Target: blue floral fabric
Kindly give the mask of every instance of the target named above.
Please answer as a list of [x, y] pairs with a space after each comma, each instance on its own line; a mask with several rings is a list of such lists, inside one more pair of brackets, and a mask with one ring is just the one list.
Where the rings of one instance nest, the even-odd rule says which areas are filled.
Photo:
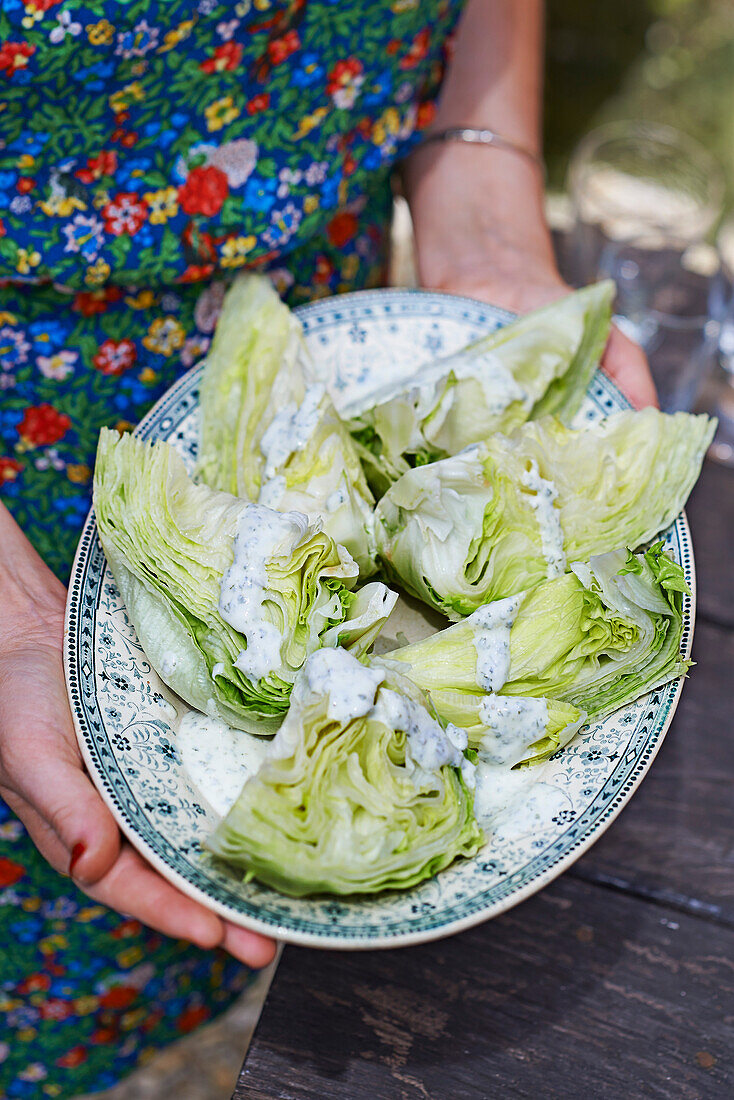
[[[319, 296], [381, 284], [385, 274], [391, 167], [430, 121], [460, 0], [186, 0], [2, 0], [0, 7], [0, 497], [56, 573], [65, 580], [89, 501], [96, 440], [101, 426], [131, 427], [179, 375], [206, 352], [227, 281], [242, 267], [267, 271], [291, 305]], [[109, 1086], [155, 1048], [207, 1020], [249, 982], [249, 971], [220, 952], [202, 952], [165, 938], [92, 902], [42, 861], [19, 821], [0, 802], [0, 1097], [64, 1097]]]

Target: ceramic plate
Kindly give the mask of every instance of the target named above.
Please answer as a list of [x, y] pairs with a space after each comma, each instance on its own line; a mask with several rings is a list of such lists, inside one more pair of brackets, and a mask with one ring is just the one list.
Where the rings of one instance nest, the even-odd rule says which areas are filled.
[[[69, 590], [65, 660], [70, 701], [82, 752], [90, 774], [129, 840], [175, 886], [235, 923], [296, 943], [345, 949], [399, 946], [445, 936], [497, 915], [538, 890], [562, 872], [598, 838], [628, 800], [649, 767], [670, 724], [681, 691], [680, 681], [655, 691], [603, 721], [587, 726], [574, 742], [541, 767], [525, 770], [488, 826], [489, 842], [473, 859], [458, 863], [411, 891], [350, 900], [332, 898], [290, 899], [254, 882], [245, 884], [201, 847], [216, 819], [200, 777], [185, 768], [176, 731], [187, 706], [165, 688], [149, 665], [132, 628], [104, 556], [91, 513], [83, 530]], [[310, 349], [323, 370], [339, 410], [353, 412], [368, 403], [370, 390], [429, 359], [455, 351], [466, 342], [510, 319], [507, 313], [470, 300], [417, 291], [375, 291], [319, 301], [299, 310]], [[198, 392], [201, 366], [183, 376], [142, 421], [138, 435], [170, 441], [191, 466], [197, 449]], [[608, 379], [597, 374], [577, 419], [578, 425], [627, 406]], [[694, 568], [688, 525], [683, 514], [665, 535], [693, 590]], [[429, 629], [408, 607], [397, 618], [414, 637]], [[689, 655], [693, 620], [692, 600], [688, 599], [682, 652]]]

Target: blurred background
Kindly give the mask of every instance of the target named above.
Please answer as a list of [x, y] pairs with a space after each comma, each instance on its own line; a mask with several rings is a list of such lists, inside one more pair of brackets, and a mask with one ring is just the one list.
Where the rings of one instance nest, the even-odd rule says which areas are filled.
[[[580, 140], [593, 128], [618, 120], [643, 120], [672, 126], [695, 139], [715, 157], [723, 171], [725, 190], [722, 212], [708, 237], [716, 238], [734, 270], [734, 1], [722, 0], [547, 0], [546, 92], [545, 97], [545, 154], [548, 168], [549, 218], [556, 229], [570, 229], [573, 214], [566, 189], [569, 161]], [[97, 1096], [98, 1100], [159, 1100], [173, 1093], [191, 1100], [213, 1100], [231, 1095], [257, 1013], [256, 998], [246, 997], [223, 1017], [155, 1057], [149, 1064], [115, 1088]], [[409, 256], [399, 257], [395, 281], [403, 285], [409, 281]], [[405, 224], [398, 219], [398, 234], [405, 246]], [[264, 975], [261, 990], [270, 976]]]
[[672, 125], [702, 143], [718, 159], [727, 180], [726, 208], [730, 217], [734, 206], [734, 4], [729, 0], [621, 0], [590, 3], [585, 0], [547, 0], [545, 150], [551, 194], [564, 191], [569, 158], [576, 144], [591, 128], [616, 120], [639, 119]]

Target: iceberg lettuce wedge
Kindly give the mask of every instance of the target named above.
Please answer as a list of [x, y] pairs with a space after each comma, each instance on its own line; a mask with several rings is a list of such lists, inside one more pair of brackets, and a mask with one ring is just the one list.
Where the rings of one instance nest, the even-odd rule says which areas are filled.
[[579, 407], [584, 394], [604, 350], [609, 331], [614, 285], [610, 280], [582, 289], [495, 330], [453, 355], [422, 366], [414, 376], [399, 383], [397, 393], [375, 395], [375, 405], [353, 418], [350, 427], [359, 444], [368, 479], [379, 494], [410, 468], [456, 454], [470, 444], [485, 440], [496, 432], [510, 432], [529, 419], [553, 412], [567, 424]]
[[285, 713], [295, 676], [308, 655], [323, 644], [347, 644], [364, 654], [391, 611], [396, 596], [378, 583], [353, 593], [358, 568], [346, 551], [299, 513], [281, 514], [190, 481], [180, 456], [164, 442], [150, 444], [103, 429], [100, 438], [95, 475], [94, 504], [100, 538], [141, 643], [159, 676], [192, 706], [223, 718], [229, 724], [261, 733], [274, 730]]
[[493, 745], [495, 753], [505, 745], [512, 751], [532, 746], [532, 756], [517, 756], [529, 763], [544, 758], [570, 739], [583, 718], [596, 721], [655, 688], [685, 674], [690, 664], [680, 654], [682, 630], [682, 595], [687, 589], [682, 568], [665, 554], [660, 542], [641, 555], [620, 549], [592, 558], [588, 564], [573, 564], [570, 573], [545, 582], [528, 592], [485, 606], [467, 618], [425, 640], [400, 648], [372, 662], [389, 661], [392, 668], [405, 666], [405, 674], [428, 695], [440, 718], [466, 728], [472, 746]]
[[669, 416], [651, 408], [638, 412], [620, 412], [576, 432], [551, 417], [527, 423], [511, 436], [497, 435], [452, 457], [407, 472], [382, 498], [375, 513], [378, 551], [389, 573], [413, 594], [454, 619], [467, 615], [483, 604], [522, 591], [564, 572], [568, 561], [584, 561], [622, 545], [638, 547], [668, 525], [681, 510], [695, 481], [716, 424], [707, 417], [678, 413]]
[[320, 518], [325, 532], [346, 548], [356, 560], [363, 578], [376, 571], [374, 536], [374, 502], [349, 431], [340, 420], [323, 385], [312, 381], [312, 370], [299, 321], [281, 301], [267, 277], [251, 275], [239, 278], [228, 291], [204, 368], [200, 393], [201, 425], [198, 477], [208, 485], [283, 512], [301, 511], [314, 521]]
[[385, 889], [409, 888], [440, 871], [458, 857], [474, 855], [484, 839], [473, 817], [473, 797], [461, 773], [472, 783], [474, 766], [464, 757], [466, 734], [459, 730], [445, 730], [427, 711], [424, 697], [412, 684], [376, 668], [366, 668], [344, 650], [322, 650], [310, 656], [296, 682], [289, 712], [257, 773], [247, 780], [234, 805], [206, 843], [212, 852], [265, 883], [289, 895], [374, 893]]

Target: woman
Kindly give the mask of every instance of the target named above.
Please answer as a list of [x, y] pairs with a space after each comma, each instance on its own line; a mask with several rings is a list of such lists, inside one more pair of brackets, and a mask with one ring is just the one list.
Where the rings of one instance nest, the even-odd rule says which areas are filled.
[[[88, 503], [95, 442], [102, 424], [129, 426], [207, 348], [225, 278], [243, 266], [267, 270], [292, 305], [318, 295], [380, 284], [384, 279], [391, 170], [398, 160], [415, 225], [418, 267], [422, 284], [525, 311], [563, 293], [543, 215], [542, 174], [538, 167], [541, 23], [539, 0], [469, 0], [462, 15], [459, 0], [372, 0], [347, 4], [336, 0], [65, 3], [60, 0], [5, 0], [0, 18], [0, 71], [3, 75], [0, 160], [0, 387], [0, 755], [0, 891], [1, 909], [0, 1084], [8, 1096], [64, 1096], [109, 1085], [150, 1049], [189, 1029], [225, 1005], [273, 955], [273, 943], [223, 921], [165, 883], [127, 844], [81, 767], [69, 714], [61, 664], [64, 580]], [[655, 400], [641, 352], [615, 332], [604, 363], [636, 404]], [[496, 128], [512, 145], [484, 148], [453, 141], [420, 141], [456, 125]]]

